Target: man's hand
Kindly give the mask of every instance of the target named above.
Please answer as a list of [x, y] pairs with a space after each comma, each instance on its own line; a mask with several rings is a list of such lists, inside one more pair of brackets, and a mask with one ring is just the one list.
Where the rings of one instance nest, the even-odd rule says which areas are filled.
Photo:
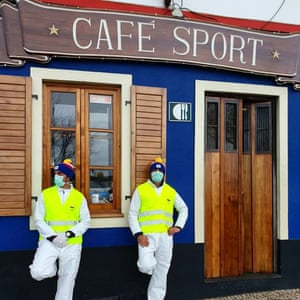
[[139, 235], [137, 238], [138, 244], [142, 247], [148, 247], [149, 245], [148, 237], [147, 236], [142, 234], [143, 235]]
[[178, 227], [170, 227], [168, 230], [168, 235], [171, 236], [181, 231], [182, 230]]
[[62, 248], [66, 246], [67, 244], [67, 238], [64, 232], [62, 233], [58, 233], [58, 235], [51, 241], [55, 244], [54, 245], [60, 248]]

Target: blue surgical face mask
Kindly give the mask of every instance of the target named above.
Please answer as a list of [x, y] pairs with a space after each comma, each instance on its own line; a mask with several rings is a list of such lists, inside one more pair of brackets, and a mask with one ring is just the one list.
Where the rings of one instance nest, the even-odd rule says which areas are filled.
[[55, 185], [59, 187], [63, 187], [65, 185], [64, 178], [63, 180], [64, 176], [59, 175], [55, 175], [54, 177], [54, 181]]
[[164, 174], [162, 172], [158, 171], [155, 171], [151, 173], [151, 180], [155, 183], [159, 183], [163, 180]]

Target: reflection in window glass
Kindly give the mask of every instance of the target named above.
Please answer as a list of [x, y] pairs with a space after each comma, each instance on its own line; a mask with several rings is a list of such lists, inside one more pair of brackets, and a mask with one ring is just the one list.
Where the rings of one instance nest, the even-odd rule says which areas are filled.
[[112, 134], [110, 133], [96, 132], [91, 132], [90, 135], [90, 165], [95, 166], [111, 166], [112, 164]]
[[75, 93], [59, 92], [51, 92], [51, 126], [53, 127], [57, 127], [74, 128], [75, 126]]
[[226, 103], [225, 106], [225, 151], [233, 151], [237, 150], [237, 104], [233, 103]]
[[102, 95], [90, 94], [89, 97], [89, 127], [92, 128], [111, 129], [112, 127], [112, 96], [108, 95]]
[[61, 162], [66, 158], [71, 158], [74, 164], [76, 164], [75, 157], [75, 132], [71, 131], [52, 131], [51, 134], [51, 163], [52, 165], [56, 165]]
[[250, 120], [250, 106], [248, 105], [244, 105], [243, 112], [243, 153], [249, 153], [250, 151]]
[[76, 167], [76, 178], [71, 182], [85, 194], [90, 207], [92, 216], [97, 216], [121, 215], [122, 208], [121, 189], [121, 167], [120, 163], [121, 155], [121, 86], [103, 84], [93, 85], [82, 83], [77, 84], [65, 82], [58, 83], [46, 81], [43, 85], [45, 96], [43, 103], [44, 114], [43, 151], [43, 170], [47, 170], [42, 183], [43, 187], [47, 187], [53, 180], [53, 167], [65, 159], [70, 158]]
[[113, 201], [113, 192], [112, 185], [113, 179], [112, 170], [107, 170], [91, 169], [90, 172], [90, 199], [91, 203], [95, 204], [108, 203], [112, 203]]
[[271, 120], [270, 116], [271, 112], [270, 110], [270, 106], [259, 106], [257, 107], [256, 108], [256, 152], [259, 153], [269, 153], [271, 150]]
[[207, 105], [207, 127], [206, 131], [207, 139], [206, 145], [207, 143], [207, 150], [218, 150], [219, 145], [218, 144], [218, 140], [219, 130], [218, 126], [219, 114], [219, 104], [216, 102], [208, 102]]

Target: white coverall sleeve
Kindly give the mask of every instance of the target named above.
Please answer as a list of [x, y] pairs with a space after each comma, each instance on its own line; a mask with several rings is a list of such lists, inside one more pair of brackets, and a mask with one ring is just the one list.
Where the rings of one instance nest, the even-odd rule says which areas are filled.
[[83, 199], [80, 211], [80, 221], [72, 228], [70, 230], [75, 233], [76, 236], [84, 234], [87, 230], [90, 224], [91, 219], [90, 217], [90, 213], [88, 207], [87, 202], [85, 198], [83, 198]]
[[137, 233], [142, 231], [138, 221], [138, 217], [140, 206], [140, 198], [137, 189], [136, 189], [133, 194], [130, 205], [128, 217], [129, 225], [131, 231], [134, 236]]
[[174, 226], [179, 226], [177, 227], [183, 228], [184, 227], [188, 217], [188, 208], [181, 196], [177, 193], [176, 195], [174, 204], [175, 208], [178, 212], [178, 217]]
[[42, 192], [38, 197], [38, 199], [35, 206], [34, 216], [34, 223], [41, 236], [42, 236], [45, 238], [55, 235], [56, 235], [55, 231], [46, 223], [44, 219], [45, 215], [45, 209]]

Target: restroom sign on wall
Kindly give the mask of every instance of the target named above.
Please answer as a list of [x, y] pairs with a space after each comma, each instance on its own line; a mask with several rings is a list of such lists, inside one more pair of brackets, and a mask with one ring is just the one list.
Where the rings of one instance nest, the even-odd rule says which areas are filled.
[[169, 121], [184, 121], [188, 122], [191, 121], [191, 103], [181, 102], [169, 102]]

